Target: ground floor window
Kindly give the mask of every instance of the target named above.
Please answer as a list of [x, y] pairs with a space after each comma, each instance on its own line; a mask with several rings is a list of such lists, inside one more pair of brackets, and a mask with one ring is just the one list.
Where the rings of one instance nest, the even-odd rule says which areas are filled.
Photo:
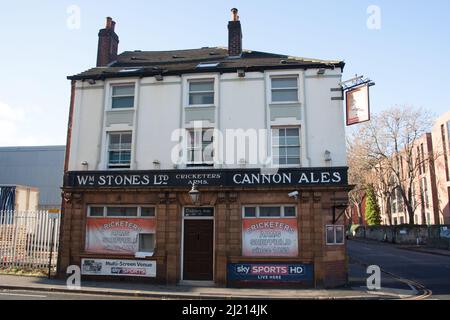
[[275, 218], [279, 217], [294, 218], [297, 216], [296, 206], [290, 205], [279, 205], [275, 206], [243, 206], [243, 218]]
[[242, 232], [242, 255], [246, 257], [298, 257], [298, 232], [297, 207], [293, 205], [269, 205], [265, 206], [247, 205], [242, 208], [243, 219]]
[[340, 225], [329, 225], [331, 226], [326, 226], [326, 241], [327, 245], [343, 245], [344, 243], [344, 226]]
[[86, 228], [86, 236], [85, 251], [89, 253], [110, 254], [134, 255], [138, 257], [152, 256], [156, 246], [156, 208], [153, 206], [100, 206], [94, 205], [88, 207], [88, 214]]

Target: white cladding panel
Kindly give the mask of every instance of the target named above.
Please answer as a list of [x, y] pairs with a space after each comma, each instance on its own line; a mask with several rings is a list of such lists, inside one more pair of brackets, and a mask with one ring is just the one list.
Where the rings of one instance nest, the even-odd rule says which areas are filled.
[[322, 167], [327, 165], [324, 156], [325, 151], [330, 151], [332, 160], [330, 166], [347, 166], [346, 152], [344, 110], [342, 101], [332, 101], [330, 97], [335, 97], [340, 95], [340, 93], [333, 92], [329, 89], [339, 87], [340, 78], [327, 77], [323, 78], [313, 77], [311, 78], [305, 77], [306, 99], [306, 124], [307, 132], [308, 152], [312, 167]]
[[171, 151], [177, 142], [171, 140], [172, 133], [175, 129], [180, 127], [181, 115], [181, 83], [178, 78], [176, 83], [166, 84], [143, 85], [140, 89], [140, 98], [137, 116], [136, 155], [136, 164], [138, 169], [155, 169], [153, 162], [157, 160], [161, 163], [161, 168], [173, 169], [173, 165], [171, 159]]
[[102, 85], [98, 83], [92, 87], [86, 82], [78, 82], [75, 93], [72, 133], [72, 137], [70, 149], [70, 153], [69, 170], [83, 170], [87, 169], [82, 164], [85, 160], [88, 164], [88, 170], [96, 170], [100, 160], [101, 140], [103, 127], [104, 113], [105, 108], [104, 103], [104, 89]]

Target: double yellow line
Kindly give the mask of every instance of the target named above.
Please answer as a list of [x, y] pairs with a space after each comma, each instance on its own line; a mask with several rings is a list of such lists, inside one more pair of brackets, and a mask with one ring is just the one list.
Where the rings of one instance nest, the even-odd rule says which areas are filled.
[[[385, 270], [380, 267], [381, 272], [387, 274], [401, 282], [402, 282], [412, 287], [418, 291], [419, 292], [421, 292], [421, 294], [414, 296], [409, 297], [400, 299], [401, 300], [424, 300], [432, 296], [433, 292], [429, 289], [428, 289], [422, 284], [417, 281], [413, 280], [406, 279]], [[369, 265], [363, 262], [356, 259], [352, 258], [353, 261], [357, 262], [363, 266], [367, 267]]]

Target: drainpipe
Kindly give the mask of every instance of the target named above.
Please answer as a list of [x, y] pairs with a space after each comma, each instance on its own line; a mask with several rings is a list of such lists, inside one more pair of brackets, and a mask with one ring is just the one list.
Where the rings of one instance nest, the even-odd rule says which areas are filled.
[[[71, 84], [71, 94], [69, 112], [68, 125], [67, 132], [66, 149], [65, 153], [64, 174], [63, 179], [65, 178], [65, 174], [68, 172], [69, 164], [70, 153], [72, 132], [73, 120], [74, 107], [75, 99], [75, 91], [76, 81], [72, 79]], [[63, 274], [62, 270], [60, 270], [61, 260], [62, 255], [61, 254], [62, 250], [64, 246], [62, 241], [64, 235], [61, 231], [64, 230], [64, 224], [65, 210], [66, 202], [62, 196], [61, 205], [60, 229], [59, 236], [59, 245], [57, 263], [56, 268], [56, 272], [57, 276], [62, 276]], [[68, 246], [67, 250], [70, 250], [70, 246]], [[70, 258], [70, 251], [69, 256]]]

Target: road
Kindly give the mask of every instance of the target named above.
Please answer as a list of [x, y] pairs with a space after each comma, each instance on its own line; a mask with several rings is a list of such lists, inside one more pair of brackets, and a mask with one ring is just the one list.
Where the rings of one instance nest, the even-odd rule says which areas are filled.
[[[107, 295], [103, 296], [99, 295], [77, 294], [68, 293], [48, 292], [33, 291], [17, 290], [0, 290], [0, 300], [136, 300], [137, 298], [130, 297], [114, 296], [109, 296]], [[140, 297], [139, 300], [143, 300], [144, 298]]]
[[441, 299], [450, 300], [450, 257], [402, 249], [390, 244], [353, 241], [348, 241], [348, 253], [351, 259], [355, 259], [368, 265], [378, 265], [384, 270], [406, 279], [415, 281], [420, 283], [428, 289], [432, 290], [433, 294], [430, 299]]

